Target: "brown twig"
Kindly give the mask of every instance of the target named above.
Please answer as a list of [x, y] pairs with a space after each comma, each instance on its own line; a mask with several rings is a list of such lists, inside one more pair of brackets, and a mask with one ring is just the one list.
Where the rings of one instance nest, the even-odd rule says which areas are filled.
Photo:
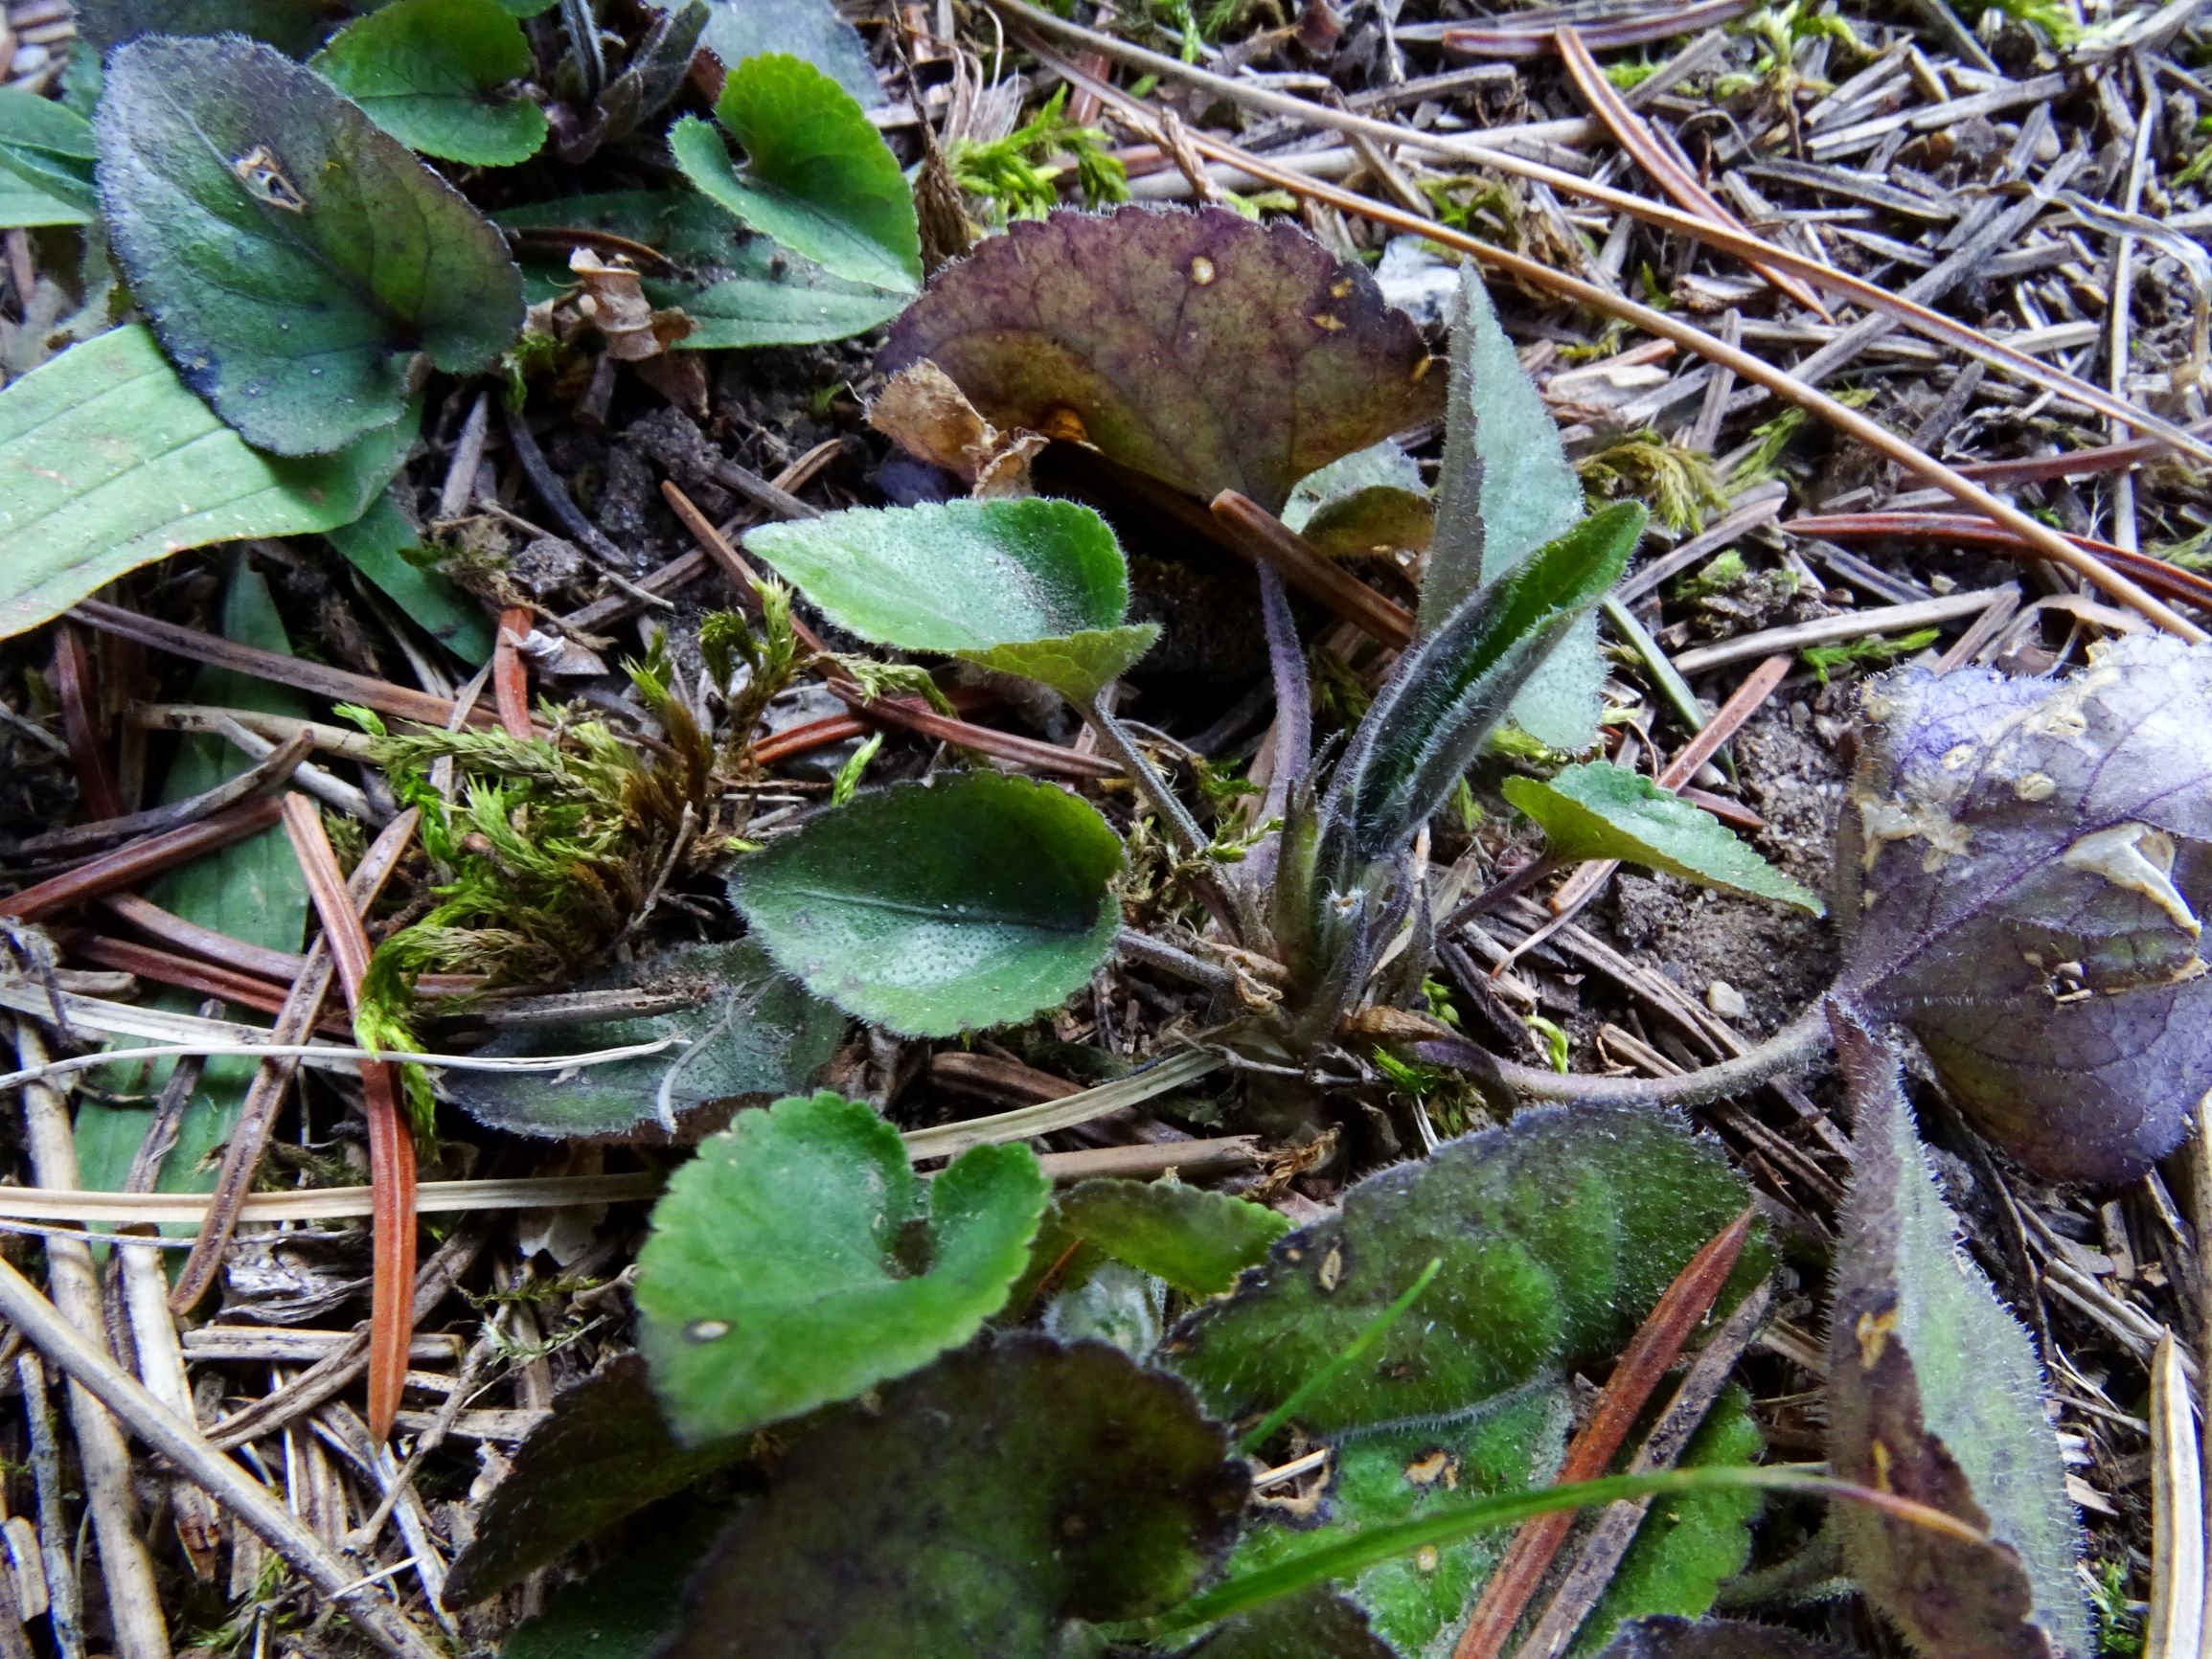
[[[365, 1062], [360, 1071], [368, 1126], [372, 1182], [378, 1201], [373, 1223], [372, 1317], [369, 1349], [368, 1422], [377, 1440], [389, 1437], [404, 1385], [412, 1319], [411, 1297], [416, 1257], [415, 1152], [412, 1131], [399, 1108], [393, 1065]], [[283, 816], [352, 1012], [359, 1017], [371, 948], [318, 814], [304, 796], [286, 796]]]
[[[1593, 1479], [1605, 1473], [1649, 1398], [1722, 1289], [1746, 1239], [1757, 1211], [1749, 1206], [1699, 1251], [1677, 1275], [1621, 1354], [1590, 1418], [1569, 1448], [1555, 1480], [1563, 1485]], [[1550, 1564], [1576, 1522], [1572, 1511], [1537, 1517], [1522, 1526], [1493, 1574], [1454, 1648], [1453, 1659], [1496, 1659]]]
[[499, 619], [492, 657], [492, 686], [498, 718], [507, 735], [525, 742], [535, 736], [530, 716], [528, 671], [519, 648], [531, 630], [535, 613], [527, 605], [505, 608]]
[[82, 631], [65, 621], [56, 628], [53, 688], [61, 715], [64, 734], [85, 808], [97, 819], [114, 819], [126, 811], [100, 738], [103, 726], [92, 705], [97, 691], [90, 655]]
[[1260, 505], [1237, 490], [1222, 490], [1210, 503], [1210, 511], [1224, 533], [1220, 541], [1254, 563], [1268, 566], [1280, 573], [1287, 583], [1393, 649], [1403, 650], [1413, 638], [1414, 619], [1409, 612], [1354, 578]]
[[[1655, 131], [1621, 98], [1574, 27], [1555, 31], [1558, 50], [1571, 80], [1593, 113], [1654, 184], [1670, 195], [1686, 211], [1762, 243], [1726, 206], [1714, 196]], [[1802, 281], [1764, 260], [1745, 258], [1745, 263], [1783, 294], [1831, 324], [1835, 319], [1817, 295]]]
[[27, 837], [10, 849], [10, 856], [26, 858], [77, 854], [140, 836], [161, 832], [186, 825], [281, 788], [312, 750], [312, 741], [304, 733], [296, 735], [251, 765], [214, 787], [182, 801], [137, 812], [100, 819]]
[[181, 952], [210, 961], [228, 965], [279, 985], [289, 985], [306, 966], [307, 957], [251, 943], [187, 920], [134, 894], [116, 894], [100, 900], [101, 907], [144, 934]]
[[[99, 601], [85, 600], [69, 614], [97, 628], [157, 649], [298, 690], [335, 702], [362, 705], [387, 715], [442, 730], [453, 717], [453, 701], [385, 681], [239, 643], [134, 613]], [[488, 710], [473, 715], [473, 723], [488, 724], [492, 717]]]
[[0, 900], [0, 914], [34, 922], [138, 883], [149, 877], [262, 831], [276, 822], [281, 812], [275, 799], [262, 798], [171, 831], [127, 843], [115, 851]]
[[[2004, 528], [1967, 514], [1883, 511], [1843, 514], [1806, 514], [1785, 521], [1779, 528], [1800, 534], [1841, 540], [1895, 536], [1900, 538], [1969, 542], [2016, 557], [2040, 558], [2045, 556]], [[2066, 539], [2098, 559], [2121, 569], [2142, 584], [2172, 601], [2212, 609], [2212, 580], [2152, 556], [2102, 540], [2068, 534]]]
[[[281, 1104], [299, 1062], [293, 1057], [273, 1057], [261, 1061], [243, 1098], [201, 1227], [171, 1293], [171, 1307], [181, 1313], [197, 1305], [211, 1287], [261, 1165]], [[327, 943], [319, 939], [303, 961], [270, 1034], [272, 1043], [299, 1045], [317, 1022], [334, 970]], [[419, 809], [410, 808], [392, 821], [368, 849], [347, 885], [347, 898], [356, 915], [366, 913], [395, 870], [419, 823]]]
[[[1674, 1396], [1624, 1472], [1636, 1473], [1673, 1466], [1709, 1412], [1767, 1313], [1771, 1301], [1771, 1284], [1762, 1283], [1745, 1297], [1696, 1356]], [[1603, 1595], [1653, 1502], [1650, 1499], [1618, 1501], [1604, 1511], [1515, 1659], [1554, 1659], [1564, 1650]]]

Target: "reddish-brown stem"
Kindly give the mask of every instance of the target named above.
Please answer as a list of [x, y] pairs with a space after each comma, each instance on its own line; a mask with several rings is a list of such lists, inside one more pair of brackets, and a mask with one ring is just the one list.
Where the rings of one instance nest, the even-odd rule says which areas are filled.
[[529, 709], [529, 674], [519, 648], [531, 631], [535, 615], [527, 605], [504, 609], [499, 618], [493, 653], [492, 686], [499, 721], [509, 736], [526, 741], [534, 735]]
[[[97, 628], [154, 648], [292, 688], [336, 702], [361, 705], [386, 715], [443, 730], [451, 720], [455, 710], [451, 700], [385, 681], [235, 642], [134, 613], [99, 601], [85, 600], [75, 606], [70, 615]], [[472, 724], [490, 724], [493, 717], [491, 711], [479, 707], [468, 716]]]
[[102, 724], [93, 706], [96, 689], [90, 654], [82, 631], [65, 621], [55, 629], [54, 691], [59, 706], [66, 741], [87, 815], [95, 820], [121, 817], [126, 810], [100, 740]]
[[[1685, 210], [1755, 242], [1761, 240], [1672, 153], [1666, 142], [1630, 106], [1608, 79], [1582, 37], [1570, 27], [1555, 31], [1557, 48], [1570, 78], [1585, 103], [1646, 174]], [[1835, 320], [1816, 294], [1801, 280], [1749, 255], [1740, 255], [1745, 264], [1787, 297], [1831, 323]]]
[[[388, 1438], [400, 1402], [412, 1332], [412, 1293], [416, 1258], [415, 1163], [410, 1129], [399, 1105], [393, 1068], [384, 1062], [364, 1062], [361, 1067], [375, 1208], [373, 1219], [373, 1271], [367, 1419], [372, 1435], [379, 1442]], [[316, 808], [304, 796], [288, 795], [284, 801], [284, 818], [352, 1012], [358, 1018], [371, 948]]]
[[307, 966], [307, 957], [256, 945], [189, 921], [133, 894], [117, 894], [101, 900], [102, 907], [148, 937], [188, 955], [229, 966], [280, 985], [290, 985]]
[[[65, 944], [69, 959], [107, 967], [269, 1014], [279, 1013], [287, 1003], [287, 989], [237, 968], [180, 956], [127, 940], [89, 933], [67, 935]], [[351, 1034], [344, 1020], [325, 1020], [319, 1029], [343, 1039]]]
[[87, 856], [121, 842], [179, 828], [257, 797], [273, 794], [285, 785], [313, 749], [312, 738], [300, 732], [257, 761], [210, 789], [184, 800], [134, 813], [105, 818], [25, 838], [11, 850], [18, 858]]
[[[1621, 1354], [1588, 1421], [1570, 1445], [1556, 1479], [1560, 1485], [1586, 1481], [1605, 1473], [1647, 1401], [1725, 1284], [1748, 1234], [1756, 1210], [1748, 1207], [1700, 1249], [1677, 1275]], [[1572, 1511], [1538, 1516], [1522, 1526], [1489, 1580], [1453, 1651], [1453, 1659], [1496, 1659], [1575, 1522]]]
[[239, 806], [184, 828], [133, 841], [108, 853], [0, 899], [0, 914], [34, 921], [134, 885], [145, 879], [258, 832], [278, 821], [280, 810], [276, 800], [266, 798]]
[[[181, 1315], [195, 1306], [211, 1286], [254, 1180], [297, 1062], [288, 1057], [262, 1059], [244, 1097], [205, 1217], [171, 1297], [171, 1307]], [[299, 1044], [318, 1020], [333, 971], [329, 945], [319, 938], [300, 965], [286, 1002], [277, 1017], [270, 1040], [281, 1045]], [[397, 867], [419, 823], [420, 811], [411, 807], [395, 818], [370, 846], [347, 884], [347, 898], [356, 915], [366, 912]]]
[[[1889, 511], [1843, 514], [1801, 515], [1785, 522], [1779, 528], [1797, 534], [1837, 540], [1896, 536], [1901, 538], [1972, 542], [2023, 559], [2043, 558], [2044, 554], [2000, 525], [1967, 514]], [[2212, 608], [2212, 580], [2150, 555], [2104, 541], [2068, 534], [2065, 539], [2088, 555], [2123, 572], [2168, 600]]]
[[1273, 566], [1289, 585], [1394, 649], [1402, 650], [1412, 641], [1414, 622], [1411, 613], [1355, 579], [1263, 507], [1236, 490], [1223, 490], [1213, 499], [1210, 511], [1225, 532], [1221, 542], [1253, 563]]
[[842, 715], [810, 721], [786, 730], [753, 744], [748, 754], [755, 763], [764, 767], [864, 735], [870, 728], [865, 722], [851, 715]]

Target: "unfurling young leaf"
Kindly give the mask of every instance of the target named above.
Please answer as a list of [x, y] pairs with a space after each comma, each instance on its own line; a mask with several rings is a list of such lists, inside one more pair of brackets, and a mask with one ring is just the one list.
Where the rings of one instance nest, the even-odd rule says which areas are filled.
[[1994, 1537], [1991, 1545], [1971, 1545], [1856, 1504], [1835, 1511], [1848, 1567], [1869, 1598], [1923, 1652], [1961, 1659], [2087, 1659], [2091, 1647], [2074, 1565], [2080, 1544], [2054, 1434], [2041, 1407], [2041, 1375], [2023, 1329], [2000, 1307], [1988, 1281], [1960, 1253], [1955, 1227], [1914, 1130], [1891, 1050], [1857, 1013], [1831, 1001], [1831, 1024], [1853, 1106], [1853, 1185], [1842, 1214], [1828, 1367], [1829, 1462], [1835, 1475], [1944, 1510]]
[[132, 291], [185, 381], [250, 443], [282, 455], [326, 454], [399, 419], [428, 367], [462, 375], [489, 366], [521, 327], [520, 278], [500, 236], [464, 198], [319, 77], [268, 47], [242, 39], [147, 36], [121, 47], [111, 57], [95, 125], [103, 221]]
[[816, 993], [856, 1016], [903, 1034], [943, 1035], [1018, 1020], [1057, 1004], [1084, 983], [1111, 950], [1121, 912], [1108, 884], [1122, 863], [1121, 844], [1097, 811], [1077, 797], [1045, 784], [981, 773], [866, 792], [740, 862], [731, 878], [731, 898], [777, 963]]
[[1046, 684], [1083, 708], [1142, 655], [1158, 637], [1158, 625], [1124, 625], [1129, 595], [1126, 564], [1113, 532], [1094, 511], [1071, 502], [1032, 498], [847, 511], [755, 530], [745, 545], [796, 585], [836, 624], [865, 640], [908, 650], [940, 651]]
[[677, 1038], [679, 1044], [661, 1053], [559, 1074], [452, 1073], [445, 1088], [471, 1117], [509, 1133], [554, 1138], [628, 1135], [649, 1125], [669, 1135], [697, 1135], [690, 1122], [714, 1107], [747, 1099], [789, 1094], [807, 1086], [831, 1057], [846, 1026], [842, 1015], [775, 970], [757, 943], [742, 940], [732, 945], [683, 945], [647, 958], [610, 982], [626, 989], [692, 990], [696, 1000], [682, 1008], [634, 1018], [506, 1028], [478, 1053], [489, 1057], [570, 1054]]
[[893, 291], [913, 292], [921, 287], [922, 270], [918, 218], [912, 195], [896, 159], [858, 105], [833, 80], [797, 57], [764, 54], [732, 67], [716, 106], [716, 119], [745, 153], [742, 166], [734, 161], [720, 132], [699, 117], [683, 117], [671, 131], [670, 146], [677, 166], [701, 192], [747, 224], [839, 278]]
[[[899, 1133], [866, 1104], [825, 1093], [745, 1113], [677, 1173], [653, 1214], [653, 1235], [639, 1255], [637, 1291], [641, 1347], [673, 1426], [689, 1444], [733, 1436], [793, 1417], [913, 1370], [975, 1334], [1021, 1273], [1050, 1191], [1034, 1153], [1020, 1144], [974, 1147], [927, 1184], [925, 1203]], [[925, 1213], [925, 1246], [907, 1235]]]
[[[1463, 266], [1452, 315], [1452, 347], [1446, 447], [1439, 478], [1436, 529], [1418, 616], [1422, 632], [1434, 631], [1479, 586], [1498, 580], [1547, 543], [1563, 534], [1583, 516], [1585, 496], [1548, 410], [1505, 336], [1478, 270], [1471, 261]], [[1570, 752], [1587, 749], [1596, 735], [1603, 670], [1592, 620], [1577, 623], [1516, 700], [1510, 716], [1528, 734], [1551, 748]]]
[[513, 165], [536, 153], [549, 126], [542, 109], [526, 98], [505, 96], [502, 89], [532, 71], [533, 57], [520, 25], [497, 0], [395, 0], [346, 27], [308, 64], [354, 102], [386, 132], [421, 153], [482, 167]]
[[1837, 836], [1837, 899], [1848, 939], [1844, 987], [1918, 1036], [1958, 1103], [1994, 1141], [2045, 1178], [2130, 1182], [2179, 1144], [2212, 1079], [2212, 976], [2204, 973], [2200, 922], [2212, 893], [2212, 651], [2158, 635], [2120, 639], [2094, 651], [2088, 667], [2064, 680], [2019, 680], [1968, 668], [1939, 678], [1910, 669], [1874, 682], [1866, 692], [1867, 738]]
[[637, 1354], [625, 1354], [596, 1374], [564, 1389], [514, 1456], [513, 1467], [477, 1513], [473, 1537], [451, 1565], [443, 1598], [448, 1606], [463, 1606], [506, 1589], [619, 1520], [744, 1457], [748, 1443], [741, 1439], [687, 1447], [670, 1430], [648, 1381], [646, 1362]]
[[997, 428], [1084, 440], [1114, 461], [1202, 497], [1236, 489], [1273, 511], [1308, 473], [1437, 414], [1444, 394], [1417, 328], [1388, 306], [1364, 267], [1337, 260], [1288, 220], [1263, 226], [1226, 210], [1127, 207], [1106, 216], [1067, 211], [1015, 224], [942, 272], [894, 327], [877, 366], [885, 375], [932, 360]]
[[1212, 1296], [1231, 1289], [1239, 1273], [1264, 1260], [1269, 1246], [1291, 1227], [1288, 1218], [1261, 1205], [1171, 1181], [1141, 1182], [1117, 1179], [1090, 1179], [1074, 1186], [1057, 1201], [1051, 1220], [1058, 1229], [1188, 1293]]
[[895, 315], [907, 302], [904, 294], [836, 279], [762, 236], [751, 234], [703, 196], [685, 189], [594, 193], [517, 206], [493, 216], [500, 227], [531, 234], [519, 251], [533, 303], [570, 290], [569, 250], [585, 239], [563, 240], [560, 231], [607, 232], [652, 248], [667, 262], [641, 271], [640, 289], [652, 307], [680, 309], [694, 327], [675, 346], [684, 351], [817, 343], [866, 332]]
[[359, 517], [402, 463], [415, 433], [412, 417], [384, 425], [333, 455], [295, 459], [268, 456], [250, 446], [181, 382], [147, 330], [133, 324], [82, 342], [0, 391], [0, 536], [8, 555], [0, 573], [0, 638], [41, 625], [110, 580], [174, 552], [250, 536], [274, 536], [327, 530]]
[[[1437, 1261], [1434, 1280], [1347, 1370], [1305, 1398], [1291, 1418], [1305, 1441], [1331, 1443], [1334, 1472], [1313, 1513], [1253, 1529], [1237, 1551], [1243, 1573], [1322, 1547], [1325, 1538], [1397, 1520], [1440, 1513], [1479, 1495], [1541, 1484], [1558, 1465], [1573, 1411], [1567, 1368], [1615, 1354], [1690, 1257], [1744, 1207], [1746, 1192], [1718, 1147], [1647, 1108], [1524, 1110], [1506, 1127], [1450, 1142], [1427, 1158], [1373, 1174], [1347, 1191], [1340, 1215], [1279, 1239], [1265, 1265], [1243, 1276], [1231, 1294], [1190, 1314], [1161, 1345], [1163, 1361], [1192, 1382], [1212, 1411], [1241, 1425], [1254, 1420], [1338, 1360]], [[1479, 1534], [1442, 1545], [1433, 1560], [1403, 1557], [1366, 1570], [1343, 1592], [1400, 1653], [1426, 1653], [1439, 1633], [1457, 1628], [1506, 1541]], [[1723, 1310], [1766, 1271], [1767, 1252], [1754, 1246], [1739, 1264]]]
[[1331, 463], [1299, 482], [1282, 511], [1283, 521], [1319, 551], [1334, 557], [1351, 557], [1423, 551], [1430, 547], [1435, 524], [1435, 504], [1418, 464], [1393, 440], [1386, 440]]
[[1548, 780], [1510, 777], [1500, 785], [1507, 799], [1545, 830], [1547, 855], [1562, 860], [1612, 859], [1660, 871], [1707, 886], [1771, 899], [1821, 914], [1825, 908], [1815, 895], [1775, 869], [1711, 814], [1625, 767], [1600, 761], [1568, 767]]
[[1522, 686], [1577, 620], [1587, 613], [1622, 573], [1642, 533], [1647, 514], [1637, 503], [1618, 503], [1588, 518], [1461, 603], [1456, 611], [1403, 657], [1364, 717], [1337, 772], [1326, 805], [1328, 837], [1355, 860], [1393, 857], [1442, 806]]
[[781, 1463], [767, 1495], [742, 1509], [693, 1581], [679, 1633], [665, 1659], [723, 1659], [736, 1654], [812, 1655], [814, 1659], [877, 1659], [895, 1654], [1044, 1659], [1060, 1652], [1067, 1621], [1118, 1622], [1159, 1612], [1190, 1592], [1228, 1545], [1248, 1484], [1246, 1468], [1225, 1455], [1225, 1431], [1203, 1415], [1183, 1386], [1098, 1343], [1064, 1347], [1020, 1335], [946, 1356], [926, 1371], [883, 1390], [879, 1409], [848, 1409], [798, 1443]]

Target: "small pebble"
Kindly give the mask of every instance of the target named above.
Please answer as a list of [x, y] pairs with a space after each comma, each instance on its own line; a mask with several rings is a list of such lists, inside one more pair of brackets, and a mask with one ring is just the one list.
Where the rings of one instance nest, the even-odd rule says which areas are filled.
[[1747, 1013], [1747, 1005], [1742, 993], [1726, 981], [1716, 979], [1707, 986], [1705, 998], [1709, 1011], [1725, 1019], [1740, 1019]]

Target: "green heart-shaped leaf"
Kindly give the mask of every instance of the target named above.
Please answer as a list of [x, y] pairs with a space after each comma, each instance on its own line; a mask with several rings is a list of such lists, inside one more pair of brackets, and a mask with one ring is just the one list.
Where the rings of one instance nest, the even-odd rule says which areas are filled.
[[1108, 884], [1122, 864], [1121, 844], [1094, 807], [1052, 785], [986, 772], [862, 794], [738, 864], [730, 895], [772, 957], [812, 991], [863, 1019], [905, 1034], [940, 1035], [1018, 1020], [1056, 1005], [1084, 983], [1111, 950], [1121, 915]]
[[826, 1092], [743, 1114], [678, 1173], [653, 1214], [653, 1234], [640, 1254], [636, 1293], [641, 1341], [656, 1390], [679, 1437], [694, 1443], [748, 1432], [906, 1374], [971, 1336], [1002, 1306], [1023, 1264], [1051, 1191], [1033, 1152], [1018, 1144], [971, 1148], [927, 1185], [925, 1265], [907, 1228], [923, 1218], [920, 1186], [899, 1133], [868, 1105]]
[[118, 576], [175, 552], [226, 540], [323, 531], [356, 518], [398, 470], [415, 435], [414, 420], [394, 420], [333, 455], [286, 460], [254, 450], [181, 381], [146, 329], [130, 325], [80, 343], [0, 392], [0, 537], [9, 553], [0, 572], [0, 638], [38, 626]]
[[319, 77], [268, 47], [239, 38], [143, 36], [112, 54], [95, 125], [104, 222], [131, 287], [186, 381], [249, 442], [285, 456], [329, 452], [398, 419], [427, 366], [461, 375], [489, 366], [520, 328], [521, 281], [499, 235], [466, 200]]
[[679, 169], [699, 190], [738, 217], [837, 277], [901, 292], [918, 291], [922, 278], [918, 218], [911, 192], [894, 157], [856, 102], [830, 77], [795, 57], [765, 55], [744, 60], [729, 73], [716, 106], [716, 118], [745, 152], [741, 168], [715, 127], [697, 117], [683, 117], [671, 131], [671, 150]]
[[541, 147], [549, 128], [545, 114], [533, 101], [504, 94], [503, 87], [532, 72], [533, 57], [521, 27], [497, 0], [398, 0], [344, 28], [308, 65], [362, 107], [383, 130], [419, 152], [477, 166], [505, 166], [525, 160]]
[[1506, 798], [1544, 830], [1548, 853], [1563, 860], [1612, 859], [1665, 872], [1707, 886], [1770, 898], [1819, 914], [1825, 910], [1815, 894], [1778, 871], [1709, 813], [1636, 773], [1603, 761], [1568, 767], [1548, 780], [1508, 777], [1501, 785]]
[[857, 509], [755, 530], [745, 544], [799, 587], [838, 625], [867, 640], [903, 649], [946, 652], [1045, 684], [1083, 706], [1142, 656], [1159, 635], [1157, 625], [1123, 625], [1129, 595], [1126, 561], [1111, 530], [1094, 511], [1071, 502], [1035, 497], [1021, 500], [958, 501], [907, 508]]

